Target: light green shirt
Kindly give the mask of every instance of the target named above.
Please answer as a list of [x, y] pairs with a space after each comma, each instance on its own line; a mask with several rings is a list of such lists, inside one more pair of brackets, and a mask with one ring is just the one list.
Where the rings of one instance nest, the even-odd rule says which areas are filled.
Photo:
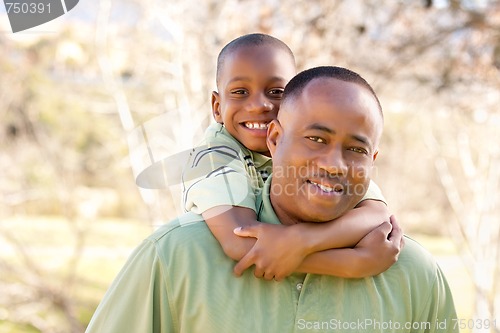
[[[456, 315], [451, 293], [445, 278], [432, 256], [414, 241], [408, 238], [398, 260], [389, 270], [375, 277], [359, 279], [346, 279], [323, 275], [305, 274], [294, 274], [280, 282], [262, 280], [254, 277], [252, 270], [248, 270], [240, 277], [235, 277], [232, 272], [235, 262], [226, 256], [200, 216], [188, 213], [160, 228], [137, 248], [112, 284], [90, 322], [86, 333], [164, 333], [169, 332], [202, 333], [216, 333], [339, 332], [458, 332], [453, 326]], [[258, 199], [258, 215], [261, 220], [279, 224], [268, 197], [269, 181], [265, 185], [262, 199]]]
[[241, 206], [255, 210], [255, 202], [272, 168], [271, 158], [249, 150], [233, 137], [227, 131], [221, 124], [211, 124], [205, 133], [205, 145], [193, 149], [188, 163], [184, 169], [182, 177], [183, 193], [183, 203], [185, 211], [189, 211], [200, 214], [210, 208], [223, 205]]
[[[205, 145], [196, 148], [191, 152], [189, 160], [183, 171], [182, 179], [184, 211], [200, 214], [213, 207], [224, 205], [239, 206], [255, 210], [256, 198], [262, 190], [265, 181], [272, 170], [272, 162], [271, 158], [247, 149], [238, 141], [220, 124], [211, 124], [205, 133]], [[385, 202], [382, 192], [374, 182], [370, 182], [367, 192], [361, 201], [371, 199]]]

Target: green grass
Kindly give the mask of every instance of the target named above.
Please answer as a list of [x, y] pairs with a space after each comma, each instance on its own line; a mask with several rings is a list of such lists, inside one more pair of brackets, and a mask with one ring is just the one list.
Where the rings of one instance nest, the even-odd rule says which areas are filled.
[[[17, 251], [4, 236], [6, 232], [24, 247], [28, 256], [39, 269], [41, 274], [54, 286], [76, 301], [76, 311], [78, 319], [86, 326], [96, 306], [131, 252], [153, 229], [147, 225], [137, 221], [113, 219], [102, 219], [95, 221], [77, 221], [71, 224], [59, 217], [18, 217], [0, 221], [0, 262], [7, 263], [21, 269], [22, 272], [34, 269], [21, 260]], [[455, 299], [459, 318], [471, 318], [473, 299], [473, 292], [470, 278], [462, 262], [458, 257], [453, 242], [446, 238], [421, 235], [410, 235], [429, 250], [437, 259], [447, 277]], [[67, 284], [69, 266], [77, 240], [73, 231], [77, 229], [82, 230], [84, 236], [84, 247], [75, 269], [76, 277], [72, 284]], [[9, 310], [0, 306], [0, 333], [38, 332], [28, 326], [17, 325], [9, 321]], [[14, 274], [3, 274], [0, 279], [13, 284], [18, 277]]]
[[[0, 263], [17, 270], [13, 272], [8, 270], [0, 276], [0, 283], [12, 286], [24, 285], [31, 297], [30, 301], [44, 303], [51, 300], [45, 299], [33, 285], [42, 281], [58, 292], [76, 301], [75, 311], [78, 319], [86, 326], [99, 301], [133, 249], [152, 231], [151, 227], [136, 221], [112, 219], [101, 219], [97, 221], [77, 221], [71, 224], [61, 217], [18, 217], [0, 221]], [[11, 309], [0, 304], [0, 333], [39, 332], [28, 325], [15, 324], [9, 321]], [[73, 261], [78, 242], [75, 230], [82, 230], [83, 249], [73, 270], [69, 269]], [[25, 277], [32, 275], [36, 276], [36, 283]], [[19, 250], [21, 246], [28, 260], [24, 259]], [[52, 315], [43, 313], [39, 316], [44, 318]], [[70, 280], [70, 271], [74, 272], [74, 279]]]

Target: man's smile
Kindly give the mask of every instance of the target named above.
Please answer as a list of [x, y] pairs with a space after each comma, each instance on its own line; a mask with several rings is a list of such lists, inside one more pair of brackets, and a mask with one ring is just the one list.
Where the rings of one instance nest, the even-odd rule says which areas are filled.
[[343, 186], [340, 184], [327, 184], [310, 180], [307, 180], [306, 182], [319, 189], [323, 192], [327, 194], [334, 194], [341, 195], [343, 192]]

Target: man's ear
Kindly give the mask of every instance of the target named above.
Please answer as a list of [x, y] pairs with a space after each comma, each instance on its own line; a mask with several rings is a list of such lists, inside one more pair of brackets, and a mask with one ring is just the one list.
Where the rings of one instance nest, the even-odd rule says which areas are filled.
[[282, 134], [283, 130], [281, 126], [281, 125], [277, 119], [270, 121], [267, 133], [267, 137], [266, 142], [271, 155], [272, 156], [274, 155], [278, 142]]
[[217, 91], [212, 91], [211, 102], [212, 108], [212, 112], [213, 116], [217, 123], [223, 124], [223, 121], [222, 116], [220, 110], [220, 97]]

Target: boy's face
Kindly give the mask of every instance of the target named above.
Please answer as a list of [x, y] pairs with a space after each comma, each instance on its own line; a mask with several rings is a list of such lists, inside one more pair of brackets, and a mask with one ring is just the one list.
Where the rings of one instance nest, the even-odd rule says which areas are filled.
[[369, 183], [372, 166], [377, 154], [377, 148], [382, 129], [382, 121], [376, 100], [367, 89], [356, 84], [329, 78], [319, 78], [311, 81], [300, 94], [285, 102], [277, 121], [272, 122], [269, 129], [268, 141], [273, 160], [273, 174], [271, 192], [271, 201], [282, 223], [291, 224], [307, 221], [312, 222], [325, 222], [337, 218], [355, 206], [364, 195]]
[[253, 151], [269, 155], [266, 139], [268, 124], [277, 117], [285, 85], [296, 73], [294, 61], [288, 53], [278, 48], [264, 44], [265, 45], [241, 47], [226, 55], [219, 77], [218, 92], [212, 92], [212, 109], [215, 120], [224, 125], [228, 132], [247, 148]]

